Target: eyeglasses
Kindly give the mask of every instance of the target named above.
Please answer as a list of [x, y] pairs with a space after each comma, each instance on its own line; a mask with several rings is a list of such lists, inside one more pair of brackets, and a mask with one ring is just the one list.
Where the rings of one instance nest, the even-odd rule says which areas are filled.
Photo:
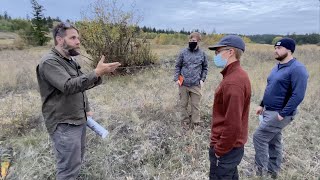
[[230, 50], [230, 48], [225, 48], [223, 49], [217, 50], [215, 51], [215, 55], [217, 55], [223, 51], [228, 50]]

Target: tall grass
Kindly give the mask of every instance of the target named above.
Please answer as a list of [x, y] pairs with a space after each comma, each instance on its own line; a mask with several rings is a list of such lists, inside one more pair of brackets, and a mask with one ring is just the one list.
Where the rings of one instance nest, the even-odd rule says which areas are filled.
[[[173, 63], [153, 69], [142, 70], [134, 75], [106, 77], [103, 85], [88, 91], [88, 95], [95, 114], [94, 119], [111, 131], [106, 141], [96, 136], [89, 128], [87, 138], [87, 150], [84, 163], [81, 171], [80, 179], [182, 179], [208, 179], [209, 164], [208, 153], [213, 96], [214, 89], [221, 80], [220, 69], [215, 68], [211, 60], [213, 52], [207, 51], [210, 58], [208, 76], [203, 91], [203, 98], [201, 104], [201, 118], [204, 124], [194, 129], [181, 125], [177, 106], [178, 102], [178, 90], [173, 81]], [[37, 49], [26, 51], [0, 51], [1, 60], [0, 73], [1, 77], [0, 84], [2, 94], [0, 115], [5, 121], [0, 122], [0, 136], [5, 137], [0, 144], [0, 148], [12, 147], [15, 153], [10, 175], [11, 179], [54, 179], [55, 169], [54, 156], [51, 149], [51, 144], [40, 115], [40, 100], [35, 79], [35, 64], [45, 51]], [[320, 107], [317, 103], [319, 99], [320, 88], [319, 76], [320, 63], [318, 58], [320, 54], [320, 47], [314, 46], [298, 46], [294, 55], [306, 65], [310, 75], [306, 97], [300, 107], [298, 116], [283, 132], [285, 146], [283, 164], [279, 179], [318, 179], [320, 175], [320, 136], [319, 123]], [[258, 120], [254, 113], [255, 108], [261, 100], [269, 72], [276, 62], [273, 58], [273, 46], [249, 44], [241, 63], [248, 73], [252, 84], [252, 98], [249, 128], [249, 140], [245, 148], [245, 155], [239, 169], [241, 179], [258, 179], [254, 175], [253, 169], [254, 161], [254, 150], [252, 142], [252, 134], [257, 126]], [[160, 62], [173, 61], [181, 46], [166, 46], [156, 45], [152, 50], [160, 56]], [[24, 81], [17, 79], [23, 68], [27, 77]], [[21, 123], [20, 129], [12, 124]], [[20, 85], [25, 87], [18, 91]]]

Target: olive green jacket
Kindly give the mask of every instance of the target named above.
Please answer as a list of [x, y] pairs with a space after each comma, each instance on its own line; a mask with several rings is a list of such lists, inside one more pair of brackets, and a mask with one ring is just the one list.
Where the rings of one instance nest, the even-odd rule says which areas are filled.
[[46, 127], [50, 135], [55, 131], [57, 124], [62, 123], [66, 123], [78, 125], [86, 123], [86, 112], [90, 111], [88, 100], [85, 91], [102, 83], [101, 78], [96, 76], [95, 72], [93, 71], [87, 74], [82, 73], [79, 65], [76, 61], [65, 58], [54, 48], [42, 58], [36, 69], [38, 83], [39, 85], [42, 104], [42, 111]]

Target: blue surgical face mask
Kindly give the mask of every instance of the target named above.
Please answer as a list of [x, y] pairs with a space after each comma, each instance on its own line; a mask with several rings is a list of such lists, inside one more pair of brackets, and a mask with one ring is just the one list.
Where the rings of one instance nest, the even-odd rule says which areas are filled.
[[219, 68], [224, 68], [227, 64], [227, 59], [223, 59], [221, 55], [221, 53], [219, 53], [219, 54], [214, 56], [213, 59], [214, 64]]

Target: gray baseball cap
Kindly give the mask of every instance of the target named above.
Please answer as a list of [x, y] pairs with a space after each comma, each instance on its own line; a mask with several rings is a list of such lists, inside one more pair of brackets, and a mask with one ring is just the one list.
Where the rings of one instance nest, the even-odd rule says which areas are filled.
[[240, 37], [236, 35], [229, 35], [225, 36], [215, 45], [207, 47], [210, 49], [208, 50], [215, 50], [220, 47], [226, 47], [228, 46], [237, 48], [243, 50], [241, 51], [245, 51], [245, 44], [241, 37]]

